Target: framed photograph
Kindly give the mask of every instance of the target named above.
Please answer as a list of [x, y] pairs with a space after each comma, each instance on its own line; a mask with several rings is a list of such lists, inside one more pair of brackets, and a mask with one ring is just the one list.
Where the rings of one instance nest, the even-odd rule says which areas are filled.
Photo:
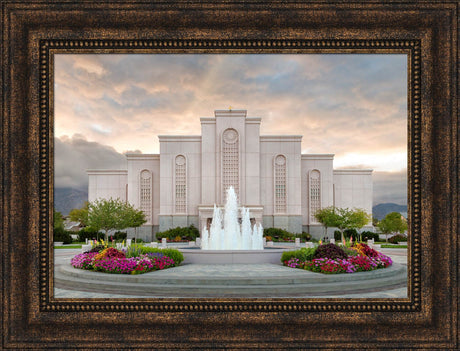
[[[407, 226], [407, 54], [313, 54], [235, 53], [73, 54], [67, 50], [64, 54], [54, 53], [54, 192], [55, 224], [62, 215], [66, 216], [65, 227], [84, 226], [62, 237], [69, 244], [71, 234], [83, 244], [54, 246], [54, 298], [97, 297], [288, 297], [407, 298], [407, 249], [392, 244], [406, 239], [405, 235], [391, 238], [390, 243], [379, 237], [377, 223], [390, 213], [396, 215], [403, 233]], [[131, 256], [131, 250], [157, 250], [165, 234], [166, 245], [183, 253], [185, 259], [181, 267], [163, 273], [143, 275], [143, 284], [129, 283], [140, 279], [137, 275], [121, 281], [118, 275], [88, 274], [79, 264], [96, 253], [80, 253], [104, 246], [93, 244], [101, 238]], [[386, 270], [365, 274], [318, 277], [317, 273], [290, 269], [301, 265], [300, 260], [282, 260], [282, 252], [305, 249], [313, 255], [320, 241], [336, 249], [352, 245], [354, 240], [365, 242], [391, 256]], [[128, 202], [145, 214], [145, 223], [134, 229], [114, 228], [107, 237], [93, 228], [98, 220], [96, 204], [116, 199]], [[345, 228], [343, 239], [339, 230], [329, 229], [315, 218], [315, 211], [335, 208], [367, 213], [358, 229]], [[223, 206], [229, 187], [235, 190], [235, 221], [243, 221], [238, 205], [249, 209], [248, 218], [252, 226], [225, 224], [230, 229], [222, 234], [222, 224], [211, 226], [218, 220], [215, 205], [230, 214], [232, 205], [228, 202]], [[367, 260], [359, 266], [334, 266], [334, 272], [371, 269]], [[85, 213], [88, 200], [95, 215], [80, 219], [79, 212]], [[60, 230], [54, 224], [54, 242], [59, 241]], [[120, 266], [110, 266], [109, 272], [118, 271]], [[240, 103], [245, 109], [232, 108]]]
[[[458, 3], [413, 1], [386, 4], [291, 2], [184, 3], [180, 1], [153, 4], [126, 2], [91, 4], [2, 1], [2, 217], [2, 287], [3, 349], [44, 348], [210, 349], [221, 348], [304, 349], [403, 348], [456, 349], [458, 345], [458, 178], [457, 41]], [[199, 239], [167, 244], [183, 252], [188, 264], [178, 267], [140, 275], [113, 275], [93, 289], [85, 270], [62, 269], [65, 250], [54, 249], [56, 209], [66, 214], [73, 208], [101, 198], [117, 198], [142, 210], [144, 223], [125, 237], [157, 245], [157, 234], [176, 227], [195, 227]], [[274, 252], [309, 244], [293, 242], [262, 242], [262, 228], [279, 228], [314, 241], [335, 241], [346, 246], [348, 237], [324, 228], [314, 214], [322, 208], [360, 208], [375, 215], [373, 205], [392, 202], [408, 207], [392, 208], [407, 221], [407, 256], [395, 257], [393, 267], [379, 270], [379, 288], [370, 283], [373, 278], [356, 281], [344, 274], [325, 275], [323, 283], [294, 276], [298, 270], [289, 267], [266, 268]], [[242, 241], [225, 238], [225, 226], [238, 228]], [[221, 265], [212, 272], [202, 264], [226, 263], [227, 258], [242, 265]], [[241, 283], [241, 276], [257, 283], [252, 287]], [[257, 265], [258, 270], [241, 272], [243, 266]], [[251, 249], [250, 258], [234, 255]], [[225, 207], [223, 220], [214, 206]], [[358, 228], [372, 228], [371, 218]], [[225, 222], [223, 233], [216, 230], [219, 221]], [[253, 251], [258, 244], [267, 250]]]

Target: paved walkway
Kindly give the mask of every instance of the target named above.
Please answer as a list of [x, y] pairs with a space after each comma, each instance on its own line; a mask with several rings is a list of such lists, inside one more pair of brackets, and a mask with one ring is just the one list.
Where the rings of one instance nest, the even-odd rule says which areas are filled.
[[[380, 251], [390, 256], [396, 264], [392, 267], [384, 270], [356, 273], [352, 275], [326, 275], [270, 264], [244, 265], [239, 264], [219, 265], [185, 265], [165, 270], [152, 272], [141, 275], [131, 276], [97, 273], [73, 269], [69, 264], [70, 258], [82, 251], [77, 249], [60, 249], [55, 251], [55, 271], [56, 281], [54, 293], [55, 298], [126, 298], [171, 297], [171, 293], [179, 297], [214, 297], [218, 296], [227, 297], [238, 297], [238, 288], [247, 288], [249, 284], [255, 296], [244, 295], [244, 297], [288, 297], [323, 298], [403, 298], [407, 297], [407, 281], [401, 281], [401, 267], [407, 277], [406, 269], [407, 263], [407, 249], [380, 249]], [[374, 279], [375, 275], [381, 275], [386, 281], [381, 287], [373, 285], [367, 282]], [[399, 279], [394, 285], [388, 275], [391, 269], [399, 271]], [[271, 294], [266, 295], [267, 284], [270, 285]], [[348, 282], [350, 277], [359, 281], [353, 283]], [[203, 286], [209, 286], [208, 290], [203, 290]], [[215, 291], [222, 291], [221, 295]], [[71, 274], [75, 276], [68, 279]]]

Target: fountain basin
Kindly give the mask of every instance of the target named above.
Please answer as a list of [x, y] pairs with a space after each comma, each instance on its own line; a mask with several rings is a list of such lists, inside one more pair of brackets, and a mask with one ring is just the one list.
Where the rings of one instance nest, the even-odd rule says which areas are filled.
[[196, 248], [183, 248], [178, 250], [184, 254], [184, 264], [251, 264], [264, 263], [281, 264], [281, 256], [283, 251], [291, 250], [293, 249], [267, 248], [263, 250], [203, 250]]

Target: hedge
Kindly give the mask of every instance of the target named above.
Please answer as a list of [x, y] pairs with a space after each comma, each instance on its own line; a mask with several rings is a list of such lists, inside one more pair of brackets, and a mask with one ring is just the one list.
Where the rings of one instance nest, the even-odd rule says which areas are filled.
[[161, 232], [157, 232], [156, 234], [156, 238], [159, 239], [166, 238], [170, 240], [174, 240], [178, 237], [185, 240], [194, 240], [198, 237], [200, 236], [199, 231], [193, 224], [188, 227], [178, 227]]
[[82, 228], [78, 233], [79, 239], [77, 239], [81, 242], [85, 242], [87, 240], [85, 239], [91, 240], [95, 239], [98, 240], [102, 238], [103, 240], [104, 238], [104, 234], [95, 230], [90, 227], [84, 227], [86, 228]]
[[298, 250], [292, 251], [284, 251], [282, 254], [281, 258], [281, 262], [284, 263], [285, 261], [289, 261], [290, 259], [295, 258], [300, 259], [298, 260], [302, 262], [312, 260], [315, 254], [316, 250], [316, 248], [303, 248]]
[[292, 240], [296, 237], [295, 234], [289, 232], [285, 230], [278, 228], [264, 228], [263, 233], [264, 231], [263, 236], [266, 237], [270, 237], [273, 239], [278, 240], [282, 239], [283, 240]]
[[397, 244], [399, 242], [407, 242], [407, 237], [403, 235], [397, 234], [399, 235], [395, 235], [387, 240], [390, 241], [388, 242], [395, 244]]
[[369, 231], [363, 231], [361, 234], [362, 240], [365, 241], [374, 239], [374, 241], [379, 241], [379, 234]]
[[54, 238], [54, 242], [63, 242], [64, 244], [68, 244], [72, 243], [72, 239], [69, 232], [68, 232], [64, 229], [59, 227], [54, 229], [53, 238]]
[[113, 236], [114, 240], [120, 240], [122, 241], [127, 239], [127, 233], [125, 232], [118, 231], [116, 232], [115, 232]]
[[310, 241], [312, 238], [311, 234], [310, 234], [306, 232], [302, 232], [300, 236], [301, 239], [305, 239], [306, 241]]

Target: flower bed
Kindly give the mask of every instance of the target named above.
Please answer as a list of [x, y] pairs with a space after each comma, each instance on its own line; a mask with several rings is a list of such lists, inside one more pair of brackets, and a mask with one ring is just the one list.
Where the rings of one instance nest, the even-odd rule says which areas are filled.
[[[100, 252], [96, 250], [78, 254], [71, 259], [71, 265], [75, 268], [97, 271], [106, 273], [125, 274], [139, 274], [172, 267], [181, 262], [176, 262], [170, 257], [160, 252], [150, 252], [142, 253], [142, 250], [136, 250], [137, 254], [128, 258], [126, 252], [110, 247], [108, 248], [99, 248]], [[128, 256], [132, 251], [127, 250]]]
[[[353, 273], [363, 271], [369, 271], [381, 268], [389, 267], [392, 263], [391, 258], [371, 248], [365, 244], [359, 243], [354, 246], [343, 250], [339, 247], [333, 244], [321, 245], [316, 248], [316, 252], [311, 260], [301, 260], [293, 253], [292, 257], [288, 260], [283, 261], [283, 265], [293, 268], [298, 268], [320, 273], [330, 274], [347, 273]], [[353, 255], [347, 254], [350, 250]], [[334, 257], [327, 257], [328, 254]], [[334, 249], [331, 245], [335, 246]]]

